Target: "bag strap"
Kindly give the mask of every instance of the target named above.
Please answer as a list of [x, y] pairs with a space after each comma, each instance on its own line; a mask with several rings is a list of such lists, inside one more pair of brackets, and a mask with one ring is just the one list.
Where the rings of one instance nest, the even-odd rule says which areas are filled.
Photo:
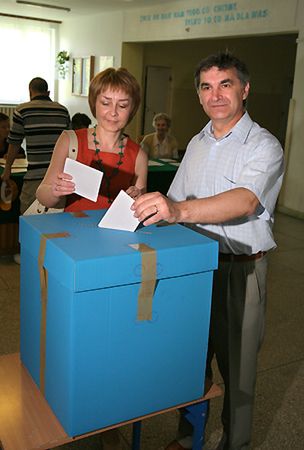
[[74, 130], [65, 130], [65, 133], [67, 133], [69, 137], [69, 148], [68, 157], [71, 159], [75, 160], [77, 159], [78, 151], [78, 139], [76, 134]]

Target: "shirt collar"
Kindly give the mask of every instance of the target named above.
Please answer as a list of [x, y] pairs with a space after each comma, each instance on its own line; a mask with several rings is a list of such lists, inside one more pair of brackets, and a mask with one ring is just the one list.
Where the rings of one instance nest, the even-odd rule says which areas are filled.
[[47, 95], [38, 95], [34, 97], [30, 100], [43, 100], [52, 101], [50, 97]]
[[[237, 139], [243, 143], [245, 143], [248, 137], [248, 136], [253, 124], [253, 122], [249, 115], [247, 111], [246, 111], [239, 121], [236, 124], [226, 135], [221, 138], [222, 139], [226, 137], [231, 134]], [[214, 138], [212, 130], [212, 121], [209, 121], [204, 128], [200, 131], [199, 136], [200, 141], [205, 135], [207, 135]]]
[[159, 139], [158, 141], [157, 133], [154, 133], [153, 140], [153, 144], [154, 146], [158, 145], [162, 145], [166, 143], [168, 139], [167, 137], [168, 135], [165, 136], [164, 140], [160, 143]]

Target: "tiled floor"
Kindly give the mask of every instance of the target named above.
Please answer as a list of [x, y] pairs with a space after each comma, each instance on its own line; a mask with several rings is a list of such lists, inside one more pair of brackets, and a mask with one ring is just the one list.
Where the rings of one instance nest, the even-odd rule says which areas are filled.
[[[304, 317], [304, 221], [280, 214], [276, 214], [275, 235], [279, 248], [270, 255], [267, 324], [265, 341], [260, 353], [257, 386], [252, 448], [262, 450], [302, 450], [304, 446], [304, 331], [303, 323]], [[0, 354], [18, 352], [19, 347], [19, 266], [14, 263], [11, 257], [0, 257]], [[161, 450], [175, 435], [178, 413], [173, 412], [143, 421], [142, 442], [142, 450]], [[220, 423], [219, 419], [222, 397], [212, 401], [211, 413], [207, 427], [207, 440], [214, 441], [219, 434]], [[57, 448], [62, 450], [91, 449], [102, 449], [99, 435]], [[131, 427], [125, 427], [121, 432], [125, 450], [130, 449]], [[219, 376], [217, 382], [221, 382]]]

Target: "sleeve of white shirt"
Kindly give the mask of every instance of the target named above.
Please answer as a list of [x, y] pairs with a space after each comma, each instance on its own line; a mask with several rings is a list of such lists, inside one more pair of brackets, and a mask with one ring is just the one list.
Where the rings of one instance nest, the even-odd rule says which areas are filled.
[[244, 167], [239, 178], [236, 181], [235, 187], [244, 187], [254, 192], [263, 207], [271, 217], [274, 210], [277, 198], [282, 184], [284, 168], [283, 150], [278, 140], [266, 130], [262, 129], [259, 135], [257, 144], [253, 150]]

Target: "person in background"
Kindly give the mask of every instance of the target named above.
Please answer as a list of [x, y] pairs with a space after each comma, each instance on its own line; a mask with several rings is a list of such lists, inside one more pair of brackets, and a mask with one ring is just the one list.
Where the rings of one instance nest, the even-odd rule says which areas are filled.
[[[0, 112], [0, 158], [5, 158], [7, 154], [9, 145], [7, 141], [10, 129], [10, 121], [9, 116], [8, 116], [4, 113]], [[25, 153], [23, 148], [21, 147], [18, 153], [17, 157], [20, 158], [25, 158]]]
[[4, 172], [1, 177], [3, 181], [8, 181], [11, 175], [11, 167], [14, 161], [17, 156], [24, 138], [26, 142], [26, 151], [28, 163], [27, 171], [25, 175], [20, 196], [20, 211], [22, 215], [35, 199], [37, 188], [44, 176], [49, 165], [56, 141], [63, 130], [69, 128], [70, 124], [70, 117], [67, 109], [62, 105], [57, 102], [51, 100], [49, 96], [48, 85], [46, 81], [40, 77], [36, 77], [31, 80], [29, 84], [29, 89], [30, 101], [17, 106], [14, 112], [12, 126], [7, 140], [9, 145]]
[[[0, 173], [2, 172], [2, 168], [4, 167], [9, 145], [7, 139], [9, 133], [10, 127], [10, 121], [9, 116], [4, 113], [0, 112], [0, 158], [2, 159]], [[12, 203], [18, 195], [18, 189], [17, 185], [12, 179], [5, 181], [6, 185], [4, 192], [4, 200], [2, 197], [2, 179], [0, 178], [1, 195], [0, 196], [0, 210], [10, 210], [12, 206]], [[24, 150], [21, 146], [16, 158], [25, 158], [25, 154]], [[18, 263], [18, 256], [17, 261]]]
[[86, 114], [77, 112], [73, 115], [71, 121], [71, 126], [73, 130], [84, 128], [88, 128], [91, 124], [91, 120]]
[[146, 191], [147, 175], [147, 156], [141, 147], [124, 134], [124, 129], [134, 116], [137, 111], [140, 101], [140, 88], [134, 76], [123, 68], [116, 69], [108, 68], [94, 77], [90, 84], [88, 97], [90, 109], [97, 123], [94, 127], [75, 130], [78, 141], [78, 150], [77, 161], [92, 167], [103, 172], [101, 187], [96, 203], [74, 193], [75, 186], [70, 175], [63, 173], [64, 164], [68, 154], [70, 138], [68, 133], [63, 132], [57, 142], [49, 169], [37, 191], [37, 197], [40, 202], [47, 207], [54, 207], [62, 196], [66, 196], [66, 211], [73, 211], [108, 208], [122, 188], [134, 198]]
[[[212, 378], [211, 361], [214, 353], [225, 387], [222, 415], [223, 435], [216, 449], [233, 450], [244, 450], [250, 448], [257, 365], [257, 355], [263, 339], [265, 321], [266, 295], [267, 253], [276, 247], [272, 232], [275, 205], [281, 186], [284, 172], [283, 151], [279, 142], [273, 135], [253, 121], [246, 110], [246, 101], [250, 88], [248, 71], [244, 63], [227, 51], [203, 59], [195, 72], [195, 84], [200, 103], [211, 120], [189, 143], [183, 160], [168, 192], [168, 198], [158, 193], [148, 193], [136, 200], [132, 207], [137, 218], [146, 225], [162, 220], [172, 223], [177, 222], [187, 223], [196, 230], [219, 241], [219, 265], [214, 274], [207, 368], [207, 375]], [[180, 436], [168, 446], [167, 450], [192, 449], [191, 427], [181, 415]]]
[[149, 159], [157, 159], [161, 158], [178, 159], [178, 145], [177, 141], [174, 136], [169, 133], [171, 125], [171, 118], [165, 113], [159, 113], [154, 116], [152, 124], [155, 130], [155, 132], [147, 135], [143, 138], [140, 144], [147, 154]]

